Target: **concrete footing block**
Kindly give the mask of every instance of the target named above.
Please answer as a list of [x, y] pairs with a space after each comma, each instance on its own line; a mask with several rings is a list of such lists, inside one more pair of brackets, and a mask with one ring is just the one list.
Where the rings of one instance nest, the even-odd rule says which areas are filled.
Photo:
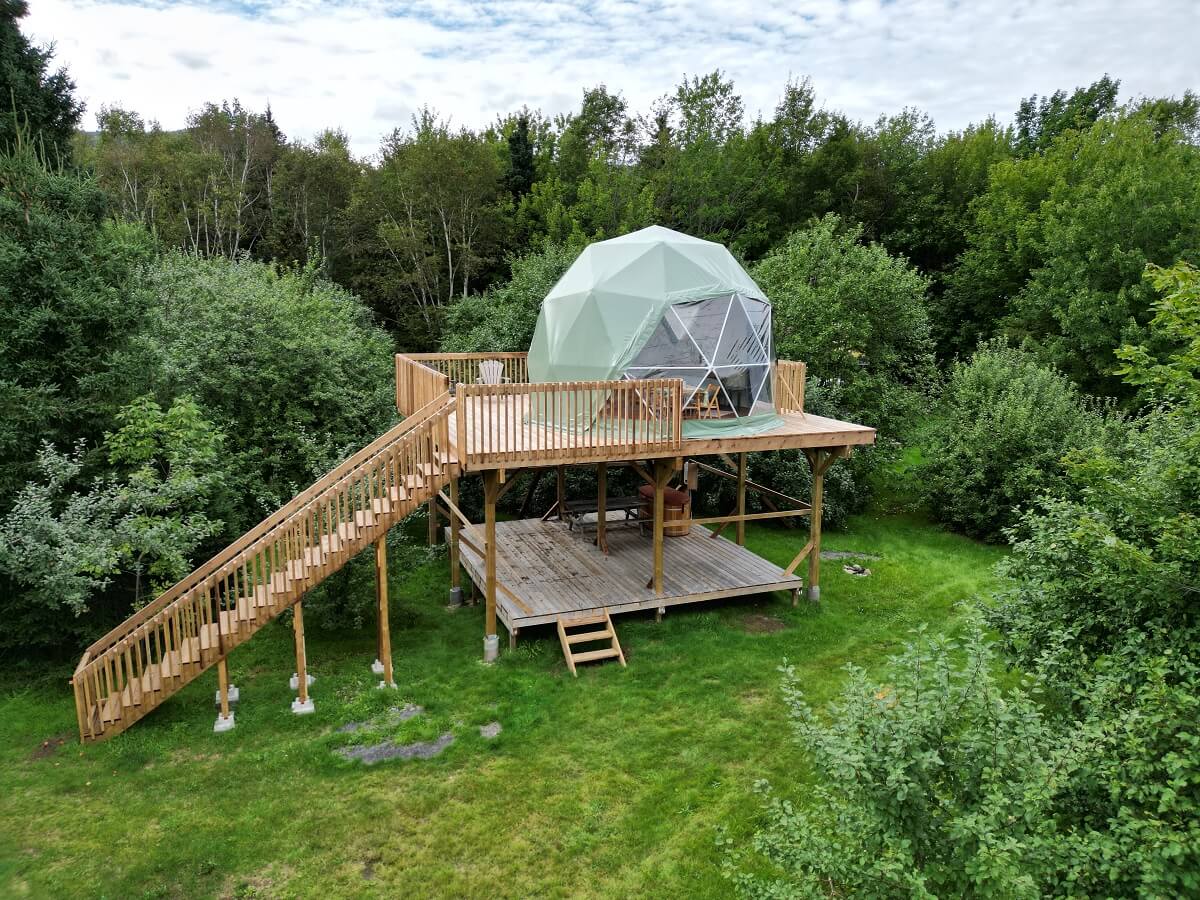
[[228, 716], [218, 715], [213, 729], [214, 733], [221, 733], [229, 731], [233, 729], [235, 725], [235, 717], [232, 710]]
[[484, 643], [484, 663], [490, 663], [494, 662], [498, 659], [499, 651], [499, 639], [497, 634], [485, 636]]
[[819, 602], [820, 598], [820, 585], [810, 586], [807, 590], [807, 597], [810, 602]]
[[463, 592], [461, 587], [452, 587], [449, 591], [449, 596], [448, 607], [452, 609], [456, 609], [463, 606]]
[[313, 700], [310, 696], [307, 700], [302, 701], [298, 698], [293, 701], [291, 707], [292, 712], [297, 715], [303, 715], [310, 714], [315, 712], [315, 705]]
[[378, 684], [378, 689], [397, 689], [397, 684], [394, 682], [388, 682], [382, 679]]
[[371, 664], [371, 672], [375, 675], [382, 675], [384, 671], [384, 666], [381, 660], [377, 659]]
[[[240, 696], [238, 688], [231, 684], [228, 689], [228, 702], [231, 706], [237, 704]], [[221, 696], [219, 690], [215, 692], [214, 706], [219, 709], [221, 705]]]
[[[289, 687], [293, 690], [298, 690], [299, 682], [298, 674], [294, 672], [289, 681]], [[310, 673], [306, 675], [306, 684], [311, 687], [316, 682], [316, 676]]]

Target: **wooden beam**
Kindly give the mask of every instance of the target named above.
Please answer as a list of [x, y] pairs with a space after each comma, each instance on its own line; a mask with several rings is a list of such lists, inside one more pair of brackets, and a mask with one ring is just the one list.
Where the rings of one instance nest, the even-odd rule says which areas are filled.
[[383, 684], [389, 686], [394, 684], [390, 635], [387, 573], [386, 532], [374, 543], [375, 553], [376, 584], [378, 615], [379, 658], [383, 665]]
[[[497, 502], [505, 496], [517, 483], [515, 476], [521, 470], [517, 469], [508, 469], [507, 474], [508, 480], [504, 481], [497, 495]], [[505, 475], [505, 470], [499, 470], [502, 477]]]
[[653, 532], [653, 565], [652, 586], [656, 595], [660, 596], [664, 593], [663, 582], [664, 490], [676, 468], [674, 459], [656, 460], [654, 477]]
[[655, 483], [655, 478], [640, 465], [635, 462], [631, 461], [626, 464], [648, 484], [653, 486]]
[[[761, 494], [795, 504], [799, 508], [807, 510], [808, 504], [799, 499], [763, 485], [747, 478], [745, 483], [748, 489]], [[691, 460], [698, 468], [731, 480], [736, 480], [737, 475], [696, 460]], [[764, 496], [764, 504], [769, 502]]]
[[556, 476], [557, 516], [561, 521], [564, 517], [566, 498], [565, 466], [559, 465], [556, 469]]
[[308, 687], [306, 663], [306, 653], [304, 629], [302, 601], [298, 601], [293, 608], [293, 619], [298, 697], [301, 704], [308, 703]]
[[457, 477], [452, 477], [449, 483], [450, 496], [447, 501], [452, 513], [449, 517], [450, 521], [451, 543], [449, 552], [451, 588], [460, 588], [461, 577], [460, 554], [460, 523], [459, 518], [462, 514], [458, 508], [459, 498], [459, 485]]
[[[707, 525], [720, 523], [726, 525], [746, 521], [806, 516], [810, 512], [805, 508], [804, 510], [778, 510], [756, 513], [749, 513], [739, 516], [735, 513], [725, 516], [718, 516], [693, 518], [688, 521], [690, 525]], [[714, 531], [714, 535], [720, 533]]]
[[485, 516], [485, 640], [498, 640], [496, 618], [496, 501], [499, 494], [498, 474], [492, 470], [484, 472]]
[[808, 449], [804, 451], [812, 472], [812, 490], [810, 524], [810, 549], [807, 557], [808, 563], [808, 600], [816, 602], [820, 597], [820, 549], [822, 525], [823, 499], [823, 482], [825, 473], [838, 458], [842, 448], [826, 449]]
[[608, 554], [608, 549], [606, 537], [607, 511], [607, 463], [601, 461], [597, 466], [597, 526], [596, 545], [603, 553]]
[[736, 532], [736, 542], [740, 547], [745, 545], [746, 482], [747, 474], [747, 453], [743, 452], [738, 454], [737, 463], [737, 487], [736, 491], [737, 507]]
[[218, 677], [220, 708], [220, 714], [223, 719], [228, 719], [230, 714], [229, 703], [229, 691], [227, 665], [226, 658], [222, 657], [218, 663]]

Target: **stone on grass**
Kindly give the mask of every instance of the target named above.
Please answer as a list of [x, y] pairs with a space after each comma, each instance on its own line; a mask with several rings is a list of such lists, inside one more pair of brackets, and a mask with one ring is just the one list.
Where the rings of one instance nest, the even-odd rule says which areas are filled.
[[349, 760], [360, 760], [366, 765], [372, 765], [378, 762], [391, 759], [428, 759], [440, 754], [455, 740], [452, 732], [446, 732], [433, 741], [421, 741], [402, 745], [390, 740], [374, 745], [343, 747], [336, 750], [339, 755]]
[[293, 713], [297, 715], [303, 715], [310, 714], [315, 712], [315, 705], [313, 700], [310, 696], [307, 700], [301, 701], [298, 697], [293, 701], [291, 708]]
[[[237, 704], [240, 696], [238, 688], [231, 684], [228, 688], [228, 702], [231, 706]], [[216, 708], [220, 708], [221, 704], [221, 697], [219, 689], [215, 694], [214, 704]]]
[[[298, 690], [299, 682], [298, 674], [294, 672], [289, 681], [289, 687], [293, 690]], [[310, 687], [316, 682], [316, 676], [310, 673], [306, 674], [306, 684]]]
[[218, 715], [213, 729], [214, 733], [221, 733], [229, 731], [233, 729], [235, 725], [235, 719], [233, 711], [227, 716]]
[[479, 732], [481, 736], [486, 739], [493, 739], [501, 733], [502, 727], [498, 720], [493, 722], [479, 726]]

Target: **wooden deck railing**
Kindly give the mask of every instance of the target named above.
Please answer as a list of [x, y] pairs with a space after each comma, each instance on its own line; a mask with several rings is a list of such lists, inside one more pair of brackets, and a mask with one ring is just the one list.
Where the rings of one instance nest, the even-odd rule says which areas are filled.
[[562, 382], [490, 385], [461, 384], [455, 402], [455, 437], [459, 459], [469, 467], [521, 462], [544, 465], [611, 457], [615, 451], [634, 457], [641, 450], [679, 449], [682, 442], [682, 381], [678, 379], [655, 379], [647, 380]]
[[411, 415], [439, 397], [450, 392], [452, 381], [444, 374], [417, 359], [417, 355], [396, 354], [395, 358], [396, 376], [396, 406], [401, 415]]
[[447, 377], [451, 385], [478, 383], [481, 377], [480, 363], [486, 361], [496, 361], [502, 365], [501, 374], [504, 383], [524, 383], [529, 382], [527, 360], [528, 354], [524, 352], [466, 352], [462, 353], [425, 353], [407, 354], [409, 358], [435, 370]]
[[125, 729], [211, 665], [364, 548], [395, 522], [432, 497], [446, 480], [452, 448], [449, 431], [450, 398], [445, 392], [327, 474], [305, 491], [88, 648], [72, 676], [81, 738], [90, 741]]
[[804, 413], [806, 370], [806, 363], [780, 360], [775, 363], [773, 374], [773, 395], [778, 413]]

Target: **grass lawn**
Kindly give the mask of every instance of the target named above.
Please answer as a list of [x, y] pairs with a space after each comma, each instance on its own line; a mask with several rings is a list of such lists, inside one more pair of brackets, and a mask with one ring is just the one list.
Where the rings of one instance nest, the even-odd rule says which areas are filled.
[[[902, 517], [860, 517], [825, 538], [825, 549], [879, 553], [869, 578], [845, 576], [838, 562], [824, 562], [821, 607], [793, 609], [784, 595], [671, 610], [661, 625], [651, 615], [616, 620], [630, 667], [605, 664], [568, 675], [553, 628], [531, 630], [495, 667], [481, 665], [483, 608], [444, 609], [448, 579], [444, 559], [390, 576], [397, 693], [374, 690], [372, 632], [308, 635], [316, 715], [295, 718], [290, 712], [291, 630], [275, 622], [230, 658], [231, 679], [242, 690], [235, 731], [213, 735], [215, 672], [209, 672], [128, 732], [100, 745], [80, 747], [65, 671], [0, 684], [0, 896], [174, 897], [179, 896], [725, 896], [713, 826], [726, 822], [735, 837], [749, 834], [759, 810], [750, 787], [761, 777], [802, 801], [806, 793], [804, 755], [790, 737], [776, 669], [785, 656], [797, 665], [815, 699], [829, 698], [843, 681], [843, 664], [878, 665], [921, 621], [953, 629], [955, 603], [987, 588], [999, 552]], [[343, 744], [394, 736], [404, 742], [432, 739], [449, 731], [456, 739], [439, 757], [361, 765], [331, 752]], [[756, 552], [785, 565], [801, 543], [799, 532], [750, 527], [749, 544]], [[389, 705], [418, 703], [426, 712], [400, 724], [387, 718]], [[374, 718], [376, 724], [354, 735], [334, 732], [340, 724]], [[493, 740], [481, 738], [477, 726], [497, 720], [504, 730]], [[60, 736], [68, 741], [47, 753], [42, 741]]]

